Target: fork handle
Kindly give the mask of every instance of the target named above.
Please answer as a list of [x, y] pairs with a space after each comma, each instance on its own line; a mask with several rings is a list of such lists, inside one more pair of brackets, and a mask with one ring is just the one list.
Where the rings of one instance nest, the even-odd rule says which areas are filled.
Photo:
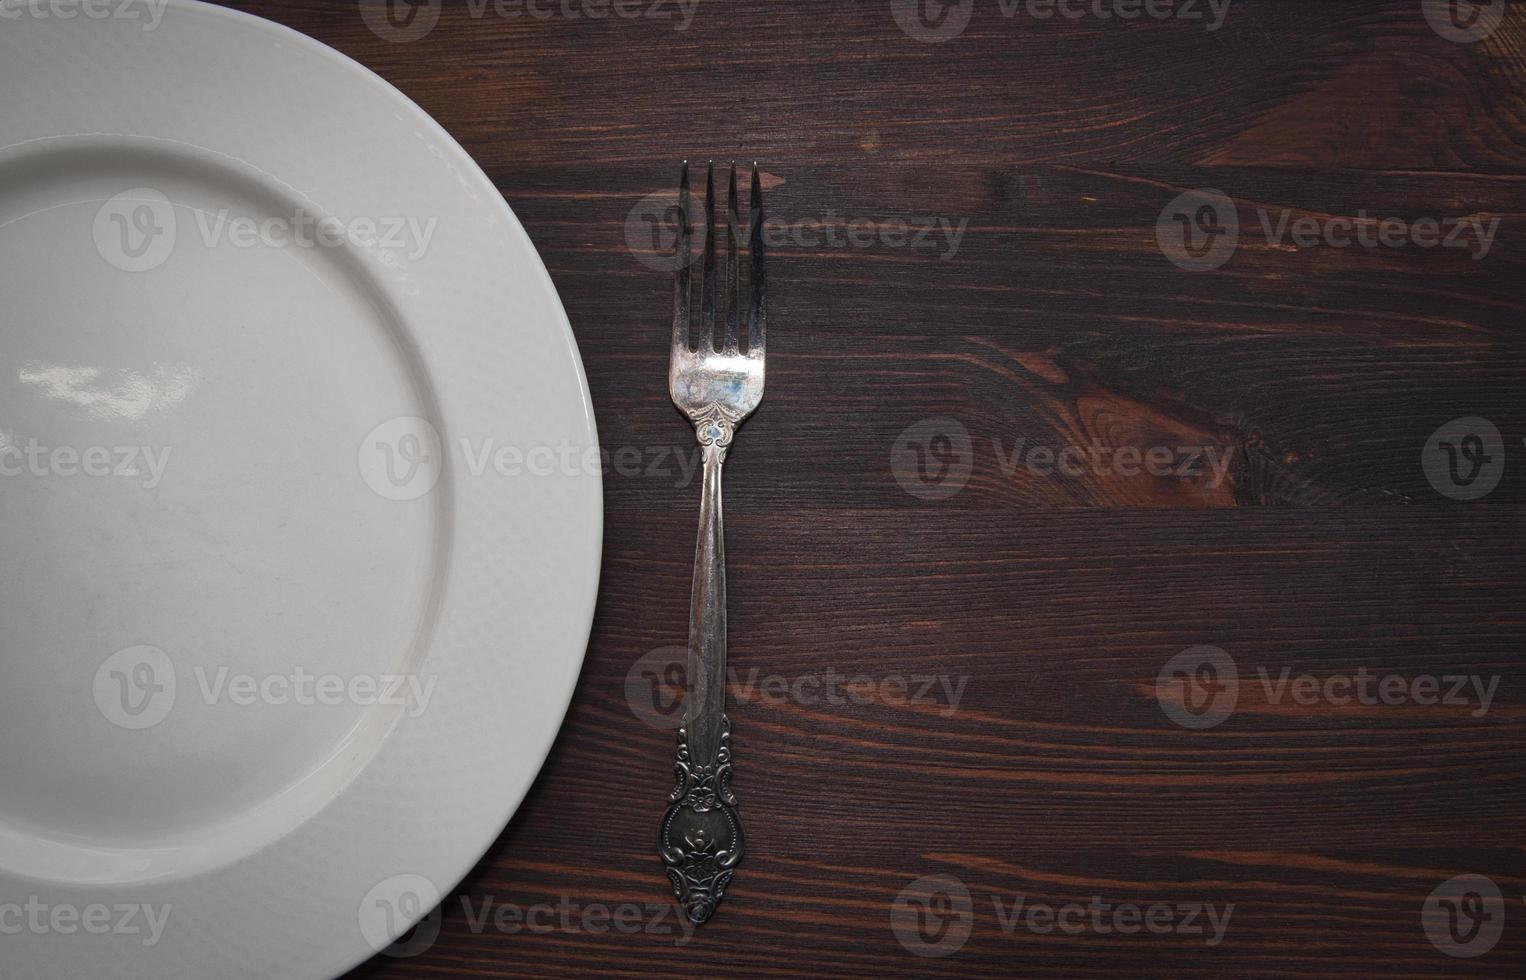
[[718, 440], [703, 444], [702, 492], [698, 535], [694, 562], [688, 652], [688, 687], [686, 705], [687, 732], [692, 759], [701, 764], [709, 764], [718, 752], [725, 708], [727, 633], [726, 578], [722, 508], [722, 472], [727, 447]]
[[734, 808], [737, 800], [731, 789], [730, 723], [725, 713], [726, 677], [726, 595], [721, 483], [723, 466], [733, 424], [721, 418], [694, 420], [703, 452], [703, 484], [691, 603], [685, 725], [679, 729], [674, 787], [659, 832], [659, 849], [676, 896], [691, 922], [702, 923], [712, 915], [742, 854], [743, 833]]

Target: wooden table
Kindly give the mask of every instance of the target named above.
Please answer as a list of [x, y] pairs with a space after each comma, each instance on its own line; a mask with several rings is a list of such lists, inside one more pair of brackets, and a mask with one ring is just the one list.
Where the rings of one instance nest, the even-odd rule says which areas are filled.
[[[1499, 24], [1430, 22], [1417, 0], [1195, 5], [959, 2], [915, 16], [914, 4], [732, 0], [450, 5], [418, 40], [371, 30], [354, 3], [252, 0], [234, 5], [295, 27], [372, 67], [440, 121], [493, 177], [542, 253], [577, 333], [609, 465], [602, 594], [581, 685], [547, 767], [510, 827], [427, 927], [418, 956], [378, 959], [356, 973], [367, 978], [637, 974], [737, 976], [1520, 975], [1526, 955], [1526, 670], [1521, 666], [1526, 338], [1526, 10], [1512, 6]], [[716, 918], [691, 937], [678, 927], [653, 842], [670, 780], [664, 661], [684, 640], [698, 494], [692, 437], [665, 394], [670, 281], [645, 246], [684, 159], [761, 160], [773, 238], [769, 393], [732, 454], [727, 487], [736, 779], [750, 850]], [[1504, 934], [1473, 959], [1492, 927], [1461, 908], [1456, 940], [1445, 934], [1445, 906], [1473, 889]], [[1460, 874], [1486, 875], [1504, 896], [1495, 908], [1474, 881], [1441, 887]]]

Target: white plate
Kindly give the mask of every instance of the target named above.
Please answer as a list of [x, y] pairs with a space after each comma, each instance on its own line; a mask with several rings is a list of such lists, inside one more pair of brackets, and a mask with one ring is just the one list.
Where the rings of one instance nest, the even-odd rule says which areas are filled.
[[0, 782], [0, 977], [320, 977], [338, 974], [403, 932], [472, 867], [515, 810], [551, 746], [580, 668], [594, 605], [601, 535], [601, 493], [592, 410], [571, 332], [544, 267], [499, 193], [457, 144], [410, 101], [368, 71], [312, 40], [250, 16], [187, 1], [96, 4], [5, 2], [0, 19]]

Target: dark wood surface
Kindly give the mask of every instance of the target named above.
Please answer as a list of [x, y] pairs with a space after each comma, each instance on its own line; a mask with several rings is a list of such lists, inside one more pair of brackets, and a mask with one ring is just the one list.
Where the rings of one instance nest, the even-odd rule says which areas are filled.
[[[607, 474], [604, 583], [581, 685], [548, 765], [510, 827], [440, 911], [438, 936], [419, 956], [376, 959], [362, 978], [590, 975], [1521, 976], [1526, 958], [1526, 625], [1521, 614], [1526, 473], [1526, 7], [1511, 7], [1489, 39], [1455, 44], [1429, 27], [1419, 0], [1233, 1], [1218, 31], [1188, 20], [1039, 19], [978, 0], [965, 32], [941, 44], [908, 37], [886, 3], [705, 0], [682, 32], [673, 18], [504, 17], [453, 4], [424, 39], [392, 44], [369, 30], [353, 2], [238, 2], [366, 63], [441, 121], [500, 187], [550, 268], [581, 346], [604, 447], [642, 452], [642, 472]], [[670, 281], [628, 248], [627, 220], [646, 195], [672, 190], [680, 158], [761, 160], [770, 212], [792, 228], [899, 219], [968, 221], [958, 248], [784, 244], [773, 250], [768, 397], [741, 434], [726, 477], [736, 776], [750, 850], [716, 918], [688, 940], [676, 927], [653, 839], [670, 780], [671, 734], [636, 717], [626, 679], [643, 655], [684, 643], [698, 487], [658, 454], [692, 452], [691, 435], [665, 396]], [[1261, 234], [1257, 208], [1273, 215], [1501, 219], [1488, 255], [1452, 248], [1303, 246]], [[1222, 943], [1187, 934], [1006, 931], [999, 903], [1234, 903]], [[1257, 674], [1357, 675], [1498, 677], [1492, 705], [1299, 703], [1268, 691]], [[1018, 438], [1035, 445], [1208, 446], [1230, 454], [1227, 476], [1040, 475], [1006, 460]], [[1504, 893], [1504, 934], [1484, 956], [1454, 959], [1426, 938], [1421, 912], [1434, 887], [1460, 873], [1486, 874]], [[1430, 434], [1455, 417], [1488, 418], [1503, 435], [1504, 477], [1484, 499], [1452, 500], [1429, 482], [1421, 461]], [[1178, 193], [1215, 187], [1238, 204], [1240, 246], [1219, 269], [1182, 270], [1158, 246], [1156, 221]], [[1167, 716], [1158, 674], [1176, 654], [1205, 643], [1228, 652], [1242, 674], [1236, 711], [1215, 728], [1185, 729]], [[930, 873], [957, 877], [972, 894], [969, 940], [945, 958], [913, 956], [891, 928], [900, 890]], [[942, 500], [911, 495], [897, 479], [897, 441], [910, 425], [952, 418], [970, 434], [973, 466], [963, 490]], [[568, 907], [549, 930], [474, 929], [471, 915], [494, 905]], [[833, 670], [860, 698], [774, 698], [747, 677], [822, 677]], [[959, 698], [905, 699], [881, 681], [928, 676], [964, 685]], [[639, 917], [635, 934], [579, 918], [601, 904]]]

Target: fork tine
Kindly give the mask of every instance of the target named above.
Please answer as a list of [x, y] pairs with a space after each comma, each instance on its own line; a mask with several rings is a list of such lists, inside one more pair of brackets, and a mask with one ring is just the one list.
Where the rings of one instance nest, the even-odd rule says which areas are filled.
[[727, 237], [728, 242], [725, 288], [724, 352], [728, 354], [739, 353], [738, 332], [741, 255], [737, 190], [736, 163], [732, 160], [728, 190]]
[[713, 161], [707, 165], [706, 211], [706, 231], [704, 247], [702, 290], [702, 320], [703, 340], [698, 346], [700, 351], [713, 352], [715, 343], [716, 277], [715, 223]]
[[756, 161], [752, 169], [750, 201], [751, 234], [749, 248], [751, 267], [751, 298], [749, 316], [749, 332], [748, 353], [763, 356], [765, 345], [766, 307], [766, 286], [761, 183]]
[[689, 213], [691, 207], [688, 163], [686, 159], [682, 164], [679, 194], [679, 226], [675, 251], [675, 290], [672, 346], [675, 352], [688, 349], [689, 337], [690, 304], [692, 292], [690, 266], [691, 232]]

